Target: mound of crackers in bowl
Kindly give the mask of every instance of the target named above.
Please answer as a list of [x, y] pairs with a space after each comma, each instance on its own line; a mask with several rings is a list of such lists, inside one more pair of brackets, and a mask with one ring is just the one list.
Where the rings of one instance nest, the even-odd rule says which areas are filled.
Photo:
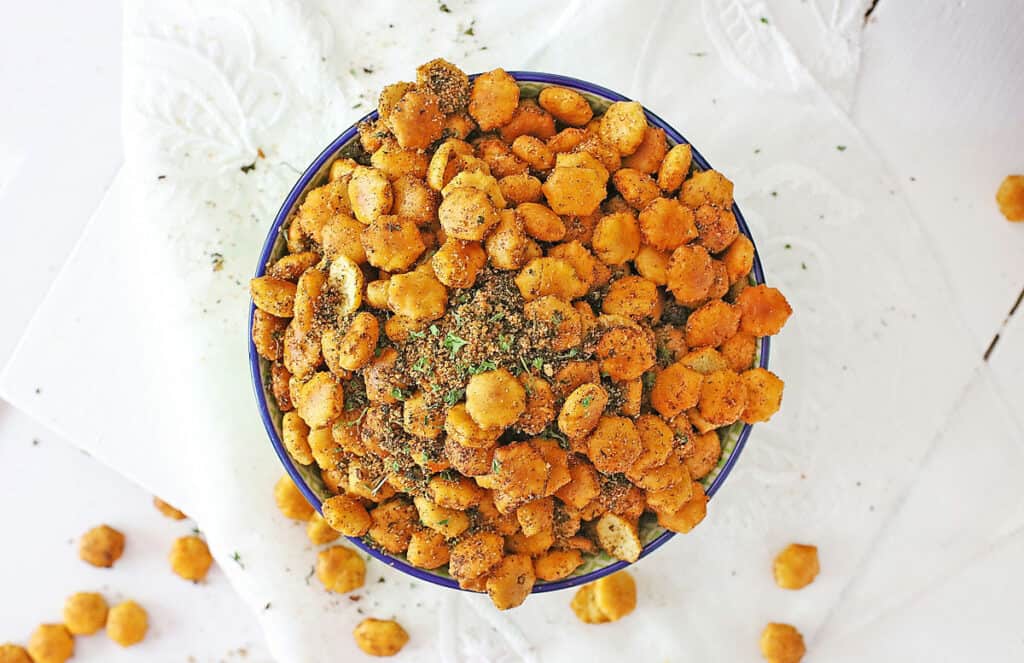
[[751, 278], [756, 250], [734, 215], [732, 182], [714, 170], [698, 168], [688, 143], [672, 144], [638, 102], [616, 101], [601, 107], [570, 86], [546, 85], [528, 97], [524, 86], [501, 68], [471, 78], [450, 63], [437, 59], [418, 68], [416, 82], [390, 84], [381, 93], [377, 117], [360, 124], [358, 153], [334, 160], [324, 183], [309, 190], [282, 232], [286, 250], [250, 282], [255, 309], [251, 334], [280, 415], [280, 437], [293, 463], [317, 470], [325, 491], [322, 516], [332, 528], [422, 569], [449, 574], [462, 588], [487, 592], [499, 610], [518, 606], [537, 584], [578, 575], [594, 558], [635, 562], [643, 552], [642, 523], [685, 534], [702, 521], [706, 511], [705, 479], [720, 463], [723, 430], [768, 420], [780, 407], [784, 383], [757, 363], [761, 339], [779, 332], [792, 311], [782, 293]]

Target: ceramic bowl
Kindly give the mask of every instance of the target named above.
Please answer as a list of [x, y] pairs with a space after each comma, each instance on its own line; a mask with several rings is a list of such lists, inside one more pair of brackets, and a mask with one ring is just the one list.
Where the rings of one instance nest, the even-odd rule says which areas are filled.
[[[286, 252], [284, 230], [297, 211], [307, 192], [327, 181], [330, 163], [339, 157], [354, 157], [360, 153], [356, 123], [342, 133], [306, 168], [284, 201], [269, 230], [259, 257], [255, 277], [263, 275], [267, 267]], [[294, 462], [283, 445], [281, 437], [282, 413], [278, 410], [270, 388], [269, 362], [259, 357], [250, 338], [249, 351], [252, 378], [258, 409], [271, 444], [286, 471], [309, 502], [320, 512], [322, 500], [330, 496], [317, 471]], [[511, 71], [511, 75], [519, 82], [522, 98], [536, 97], [544, 87], [555, 85], [574, 89], [584, 96], [598, 115], [614, 101], [629, 101], [627, 97], [595, 84], [565, 76], [525, 71]], [[703, 481], [708, 497], [713, 497], [722, 486], [737, 461], [753, 427], [739, 422], [720, 431], [722, 454], [717, 466]], [[582, 585], [626, 567], [627, 563], [599, 553], [585, 557], [585, 562], [571, 577], [551, 582], [538, 581], [532, 592], [548, 592]], [[454, 589], [460, 589], [457, 582], [448, 574], [446, 568], [427, 570], [414, 567], [401, 555], [392, 555], [377, 549], [361, 539], [351, 538], [351, 542], [378, 560], [415, 578]], [[639, 529], [643, 549], [641, 557], [651, 554], [675, 536], [673, 532], [661, 528], [652, 514], [643, 514]], [[655, 114], [645, 109], [649, 123], [664, 130], [670, 145], [689, 142], [676, 130]], [[767, 369], [769, 356], [769, 338], [759, 340], [756, 364]], [[756, 251], [750, 279], [752, 283], [764, 283], [764, 273]], [[732, 209], [742, 233], [754, 241], [739, 208], [734, 204]], [[693, 169], [704, 170], [711, 167], [697, 149], [693, 147]], [[377, 112], [373, 111], [359, 120], [376, 119]], [[250, 304], [249, 329], [255, 307]]]

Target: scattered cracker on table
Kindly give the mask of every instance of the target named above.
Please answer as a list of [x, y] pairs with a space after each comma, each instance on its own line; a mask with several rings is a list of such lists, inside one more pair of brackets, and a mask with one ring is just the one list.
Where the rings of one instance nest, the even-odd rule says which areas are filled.
[[34, 663], [63, 663], [74, 655], [74, 638], [63, 624], [42, 624], [34, 631], [30, 637], [27, 648], [29, 655]]
[[79, 555], [82, 560], [96, 567], [111, 568], [122, 555], [125, 545], [125, 537], [123, 533], [106, 525], [102, 525], [89, 530], [82, 536], [79, 546]]
[[778, 553], [773, 563], [773, 572], [776, 583], [780, 588], [796, 590], [811, 584], [820, 571], [817, 546], [793, 543]]
[[336, 593], [347, 593], [364, 586], [366, 572], [365, 563], [361, 556], [354, 550], [345, 546], [335, 545], [323, 550], [318, 553], [315, 569], [317, 577], [328, 591]]
[[283, 475], [276, 483], [274, 487], [274, 497], [277, 505], [282, 514], [291, 519], [302, 521], [308, 521], [314, 510], [288, 475]]
[[395, 620], [383, 620], [372, 618], [366, 618], [357, 625], [353, 632], [353, 636], [357, 645], [362, 651], [371, 656], [384, 657], [395, 656], [405, 645], [409, 639], [407, 632]]
[[317, 546], [332, 542], [341, 536], [341, 533], [337, 531], [318, 513], [314, 512], [309, 519], [306, 530], [307, 536], [312, 544]]
[[129, 647], [139, 643], [144, 639], [148, 629], [148, 616], [146, 610], [136, 602], [129, 600], [121, 603], [110, 609], [107, 619], [106, 631], [109, 638], [123, 647]]
[[620, 571], [579, 588], [571, 603], [571, 608], [578, 618], [585, 623], [594, 624], [616, 621], [629, 614], [635, 609], [637, 601], [636, 586], [634, 579], [627, 571]]
[[186, 514], [159, 498], [154, 496], [153, 501], [154, 507], [165, 516], [173, 520], [182, 520], [187, 518]]
[[1024, 221], [1024, 175], [1008, 175], [1002, 182], [996, 194], [996, 200], [1001, 212], [1008, 221], [1017, 222]]
[[760, 646], [763, 657], [770, 663], [799, 663], [805, 654], [806, 650], [802, 635], [796, 628], [788, 624], [776, 623], [769, 623], [762, 632]]
[[27, 651], [21, 646], [11, 643], [0, 644], [0, 663], [33, 663]]
[[169, 561], [172, 571], [181, 578], [195, 582], [203, 580], [207, 574], [213, 562], [213, 558], [205, 541], [197, 536], [185, 536], [177, 539], [173, 542], [169, 555]]
[[97, 593], [79, 592], [68, 597], [65, 602], [63, 610], [63, 617], [64, 623], [70, 633], [77, 636], [94, 634], [105, 626], [108, 614], [108, 606], [103, 596]]

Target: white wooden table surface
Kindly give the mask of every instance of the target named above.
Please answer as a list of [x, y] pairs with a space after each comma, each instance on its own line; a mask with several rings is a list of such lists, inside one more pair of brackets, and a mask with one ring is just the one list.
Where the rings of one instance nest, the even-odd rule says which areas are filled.
[[[1019, 487], [1024, 465], [1024, 307], [1009, 315], [1024, 291], [1024, 224], [1006, 224], [995, 209], [993, 194], [1004, 174], [1024, 171], [1024, 12], [1018, 1], [904, 3], [881, 0], [864, 29], [864, 51], [853, 117], [896, 174], [915, 211], [928, 222], [929, 240], [953, 288], [948, 314], [967, 320], [979, 363], [927, 458], [926, 468], [876, 542], [876, 555], [861, 569], [843, 605], [872, 600], [888, 607], [884, 617], [865, 624], [841, 604], [820, 636], [831, 643], [825, 652], [810, 645], [809, 661], [889, 660], [898, 642], [918, 660], [1023, 660], [1020, 614], [1024, 614], [1024, 496]], [[149, 495], [0, 401], [0, 528], [0, 641], [23, 641], [38, 622], [59, 620], [63, 597], [85, 588], [137, 599], [152, 611], [153, 661], [268, 661], [258, 629], [219, 571], [200, 587], [172, 577], [164, 560], [171, 541], [194, 525], [165, 520], [151, 508]], [[120, 8], [114, 3], [66, 3], [57, 11], [47, 4], [18, 3], [0, 31], [0, 88], [6, 93], [0, 112], [0, 279], [3, 295], [0, 365], [10, 356], [22, 330], [120, 166]], [[88, 527], [105, 521], [129, 533], [127, 554], [114, 571], [95, 570], [78, 561], [73, 540]], [[117, 661], [138, 659], [100, 637], [79, 639], [79, 661]], [[915, 591], [896, 596], [885, 590], [892, 578], [914, 578]]]

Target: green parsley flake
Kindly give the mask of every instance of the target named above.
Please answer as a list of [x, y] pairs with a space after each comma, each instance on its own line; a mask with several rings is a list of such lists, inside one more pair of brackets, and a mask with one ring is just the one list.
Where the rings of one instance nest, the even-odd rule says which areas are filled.
[[363, 419], [369, 410], [369, 406], [363, 408], [361, 413], [360, 413], [359, 417], [352, 421], [345, 422], [345, 426], [351, 427], [360, 424]]
[[458, 351], [468, 344], [468, 341], [461, 338], [450, 332], [446, 336], [443, 342], [444, 347], [449, 350], [452, 358], [454, 358]]
[[496, 363], [490, 360], [485, 360], [477, 366], [468, 368], [468, 373], [471, 375], [476, 375], [484, 372], [496, 370], [497, 368]]
[[453, 389], [446, 394], [444, 398], [445, 403], [450, 406], [453, 406], [461, 400], [465, 394], [465, 391], [462, 389]]
[[565, 435], [558, 429], [556, 425], [551, 424], [542, 431], [541, 436], [554, 439], [559, 442], [561, 447], [567, 449], [569, 448], [569, 442]]

